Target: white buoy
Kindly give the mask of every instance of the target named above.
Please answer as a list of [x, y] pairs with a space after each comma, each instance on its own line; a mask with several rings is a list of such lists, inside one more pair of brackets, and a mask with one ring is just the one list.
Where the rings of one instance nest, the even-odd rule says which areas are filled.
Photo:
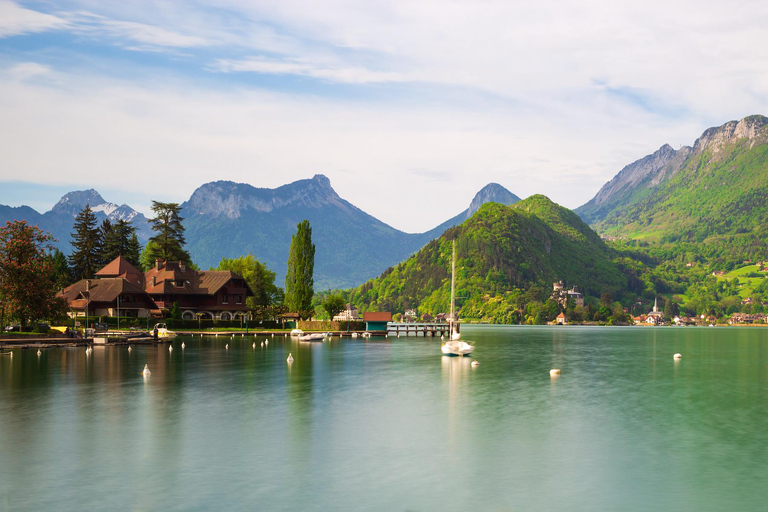
[[274, 338], [274, 333], [273, 334], [272, 332], [271, 337]]
[[479, 361], [477, 361], [476, 359], [472, 361], [471, 365], [472, 367], [476, 367], [480, 365]]
[[264, 340], [266, 341], [264, 342], [267, 347], [269, 342], [268, 340]]
[[130, 346], [128, 346], [128, 352], [131, 352], [132, 351], [132, 347]]
[[680, 353], [675, 353], [673, 357], [675, 359], [681, 359], [682, 357]]
[[148, 364], [145, 364], [145, 366], [142, 372], [143, 375], [147, 376], [151, 374], [151, 373], [148, 367]]
[[[260, 346], [263, 348], [264, 346], [264, 342], [261, 342]], [[254, 343], [255, 345], [255, 342]]]
[[42, 354], [41, 350], [38, 350], [37, 353], [38, 356], [41, 356]]
[[10, 354], [10, 358], [13, 358], [13, 353], [11, 350]]
[[561, 370], [559, 369], [551, 369], [550, 371], [550, 375], [553, 376], [559, 375], [561, 374]]
[[289, 364], [293, 362], [294, 360], [294, 358], [293, 358], [291, 353], [289, 353], [289, 357], [288, 355], [287, 361]]
[[231, 337], [232, 338], [234, 339], [235, 335], [233, 333]]
[[185, 344], [186, 343], [182, 342], [181, 347], [183, 349], [185, 348]]
[[173, 348], [170, 344], [169, 347], [169, 352], [172, 352]]
[[228, 351], [229, 346], [227, 343], [225, 346], [225, 350], [226, 348]]
[[252, 347], [253, 345], [254, 350], [256, 347], [256, 342], [254, 341]]

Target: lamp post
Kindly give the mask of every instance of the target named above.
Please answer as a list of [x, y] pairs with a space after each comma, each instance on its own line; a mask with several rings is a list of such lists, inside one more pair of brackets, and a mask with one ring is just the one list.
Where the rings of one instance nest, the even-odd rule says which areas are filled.
[[85, 320], [84, 335], [84, 339], [87, 343], [88, 317], [89, 312], [90, 294], [90, 280], [86, 280], [86, 289], [85, 293], [87, 302], [86, 303]]

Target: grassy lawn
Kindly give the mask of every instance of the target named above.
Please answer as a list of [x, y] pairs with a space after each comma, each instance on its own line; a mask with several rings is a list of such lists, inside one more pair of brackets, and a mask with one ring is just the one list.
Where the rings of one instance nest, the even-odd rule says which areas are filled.
[[[735, 278], [739, 278], [739, 296], [745, 298], [750, 296], [753, 294], [753, 290], [765, 279], [766, 272], [760, 272], [758, 265], [748, 265], [743, 267], [736, 269], [721, 276], [717, 276], [718, 280], [731, 280]], [[753, 273], [759, 273], [764, 277], [744, 277]]]

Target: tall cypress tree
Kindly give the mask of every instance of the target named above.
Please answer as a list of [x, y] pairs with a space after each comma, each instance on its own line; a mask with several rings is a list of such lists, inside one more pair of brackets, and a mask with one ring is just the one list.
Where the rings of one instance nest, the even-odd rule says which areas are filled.
[[287, 265], [287, 272], [285, 282], [285, 303], [290, 311], [299, 313], [304, 318], [312, 316], [311, 308], [312, 299], [314, 292], [314, 283], [313, 278], [315, 247], [311, 238], [312, 229], [308, 220], [304, 220], [297, 225], [297, 232], [292, 238]]
[[74, 250], [69, 257], [69, 261], [72, 277], [76, 280], [92, 278], [95, 273], [99, 268], [101, 249], [99, 228], [97, 226], [96, 218], [89, 206], [88, 204], [76, 217], [74, 227], [75, 232], [71, 234], [72, 240], [71, 244]]
[[155, 218], [149, 220], [156, 235], [150, 238], [151, 245], [147, 245], [148, 258], [175, 261], [191, 264], [190, 254], [182, 248], [185, 244], [184, 228], [182, 224], [183, 219], [180, 214], [181, 208], [178, 203], [164, 203], [153, 200], [151, 209], [155, 214]]

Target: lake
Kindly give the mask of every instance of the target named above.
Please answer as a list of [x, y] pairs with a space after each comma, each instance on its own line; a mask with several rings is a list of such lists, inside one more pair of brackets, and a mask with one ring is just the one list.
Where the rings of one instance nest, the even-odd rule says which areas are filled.
[[[252, 348], [253, 338], [178, 337], [169, 345], [95, 348], [89, 357], [81, 347], [14, 351], [14, 357], [0, 355], [0, 510], [407, 510], [622, 511], [675, 510], [765, 510], [768, 490], [768, 328], [674, 328], [462, 326], [463, 339], [475, 341], [478, 367], [470, 367], [471, 359], [440, 357], [439, 341], [429, 338], [345, 339], [322, 343], [302, 343], [281, 337], [269, 338], [269, 346]], [[152, 373], [147, 379], [140, 374], [146, 362]], [[550, 368], [561, 368], [560, 377], [550, 377]], [[285, 363], [290, 352], [296, 361]]]

